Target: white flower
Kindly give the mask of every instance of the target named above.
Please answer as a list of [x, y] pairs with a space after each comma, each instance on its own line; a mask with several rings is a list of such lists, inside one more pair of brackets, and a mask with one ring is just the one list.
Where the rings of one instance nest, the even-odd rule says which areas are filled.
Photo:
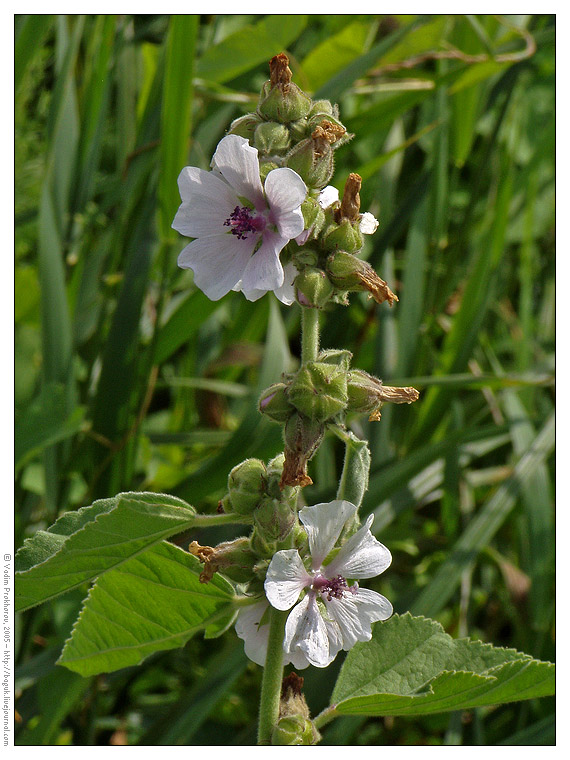
[[[319, 204], [324, 209], [328, 208], [339, 201], [339, 191], [333, 186], [327, 186], [320, 192], [318, 200]], [[366, 234], [373, 234], [379, 226], [378, 220], [369, 212], [366, 212], [360, 215], [360, 221], [359, 228], [361, 233]]]
[[[343, 545], [331, 561], [323, 564], [334, 547], [346, 522], [356, 514], [356, 507], [348, 501], [338, 501], [304, 508], [298, 513], [307, 533], [311, 555], [311, 568], [307, 571], [297, 549], [279, 551], [273, 557], [268, 568], [265, 583], [265, 592], [270, 604], [281, 611], [293, 608], [286, 622], [284, 648], [286, 656], [292, 658], [302, 654], [310, 664], [320, 667], [327, 667], [341, 649], [348, 650], [358, 641], [371, 640], [371, 623], [389, 618], [393, 610], [389, 601], [374, 591], [360, 588], [357, 583], [350, 586], [347, 579], [371, 578], [383, 572], [391, 564], [391, 554], [370, 532], [373, 516]], [[305, 595], [297, 605], [300, 594], [305, 591]]]
[[[269, 604], [264, 600], [244, 608], [238, 613], [235, 627], [237, 635], [244, 641], [244, 650], [247, 657], [259, 665], [264, 666], [267, 652], [269, 628]], [[300, 650], [289, 655], [284, 653], [284, 665], [293, 664], [295, 668], [302, 669], [308, 667], [309, 663], [307, 659]]]
[[279, 255], [284, 246], [303, 231], [304, 222], [300, 206], [306, 197], [307, 189], [301, 177], [290, 168], [277, 168], [268, 173], [263, 187], [260, 179], [258, 153], [245, 138], [229, 134], [218, 144], [213, 160], [213, 171], [208, 172], [196, 167], [185, 167], [180, 174], [178, 181], [182, 203], [171, 226], [182, 234], [195, 239], [183, 249], [178, 258], [179, 267], [193, 269], [195, 283], [212, 300], [217, 300], [233, 289], [242, 291], [248, 300], [256, 300], [269, 291], [273, 291], [285, 303], [293, 302], [291, 272], [286, 281]]

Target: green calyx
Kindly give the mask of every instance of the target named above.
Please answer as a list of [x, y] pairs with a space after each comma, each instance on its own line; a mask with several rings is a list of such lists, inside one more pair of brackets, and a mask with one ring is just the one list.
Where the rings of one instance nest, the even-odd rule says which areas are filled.
[[267, 388], [261, 395], [259, 402], [259, 411], [276, 422], [285, 423], [294, 411], [294, 409], [289, 400], [286, 393], [287, 386], [283, 383], [275, 383]]
[[317, 743], [319, 735], [313, 725], [312, 721], [299, 714], [297, 715], [291, 715], [280, 718], [272, 734], [272, 745], [281, 746], [309, 746]]
[[331, 419], [341, 412], [345, 410], [348, 401], [347, 388], [347, 372], [337, 365], [320, 362], [310, 362], [301, 367], [287, 389], [288, 397], [291, 403], [299, 412], [310, 420], [323, 423]]
[[321, 309], [325, 307], [332, 297], [334, 292], [334, 288], [324, 271], [313, 267], [306, 267], [297, 277], [295, 281], [295, 292], [296, 298], [299, 304], [304, 307]]
[[[228, 477], [228, 501], [232, 511], [242, 515], [251, 514], [265, 494], [267, 482], [267, 471], [264, 463], [257, 459], [247, 459], [232, 469]], [[223, 502], [226, 507], [227, 502]]]
[[285, 165], [298, 173], [309, 187], [315, 189], [322, 189], [329, 181], [334, 171], [334, 164], [333, 151], [329, 142], [320, 138], [316, 139], [310, 137], [303, 140], [293, 147], [286, 156], [284, 161]]
[[363, 238], [359, 226], [359, 222], [352, 222], [345, 219], [339, 223], [332, 220], [325, 227], [322, 233], [321, 242], [324, 249], [331, 252], [335, 252], [340, 250], [350, 253], [355, 253], [361, 250], [363, 246]]
[[278, 83], [271, 88], [271, 82], [267, 81], [263, 85], [257, 110], [260, 116], [265, 119], [286, 124], [297, 121], [308, 115], [311, 108], [311, 100], [297, 85], [291, 82], [287, 83]]
[[256, 127], [253, 139], [253, 144], [261, 153], [272, 154], [279, 154], [283, 153], [289, 148], [290, 142], [290, 136], [287, 127], [282, 124], [275, 122], [262, 122]]
[[232, 122], [228, 131], [228, 134], [235, 134], [251, 141], [253, 138], [257, 126], [261, 124], [263, 120], [257, 113], [249, 113], [237, 118]]

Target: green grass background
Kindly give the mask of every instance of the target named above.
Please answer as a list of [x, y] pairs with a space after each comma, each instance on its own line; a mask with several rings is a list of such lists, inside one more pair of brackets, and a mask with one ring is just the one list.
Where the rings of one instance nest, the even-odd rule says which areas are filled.
[[[269, 459], [281, 449], [279, 426], [259, 417], [255, 394], [293, 366], [299, 354], [299, 310], [267, 297], [250, 304], [239, 293], [211, 303], [175, 265], [184, 242], [169, 226], [179, 203], [176, 177], [184, 164], [205, 167], [232, 119], [254, 109], [270, 56], [287, 51], [296, 82], [311, 94], [337, 101], [353, 142], [338, 151], [334, 183], [340, 188], [351, 170], [363, 176], [362, 207], [380, 218], [380, 227], [362, 252], [401, 299], [391, 310], [361, 296], [323, 316], [322, 345], [353, 350], [354, 364], [392, 384], [414, 384], [422, 393], [414, 406], [384, 408], [380, 424], [352, 419], [353, 431], [370, 441], [373, 468], [362, 514], [374, 512], [376, 535], [393, 550], [394, 564], [374, 585], [393, 601], [395, 610], [436, 617], [453, 636], [470, 636], [554, 660], [553, 450], [554, 446], [554, 18], [550, 16], [37, 16], [15, 17], [16, 310], [16, 545], [62, 513], [125, 490], [161, 490], [181, 496], [202, 511], [214, 511], [230, 468], [249, 455]], [[86, 593], [74, 593], [17, 617], [17, 744], [254, 744], [260, 668], [248, 662], [234, 632], [215, 640], [194, 639], [182, 650], [153, 656], [142, 666], [87, 680], [54, 665]], [[554, 744], [553, 699], [419, 719], [342, 718], [326, 728], [323, 743], [357, 745], [440, 744]], [[315, 484], [303, 492], [308, 504], [333, 497], [343, 459], [338, 440], [327, 439], [309, 468]], [[327, 705], [341, 657], [330, 669], [304, 671], [307, 700], [314, 714]], [[226, 529], [191, 535], [210, 544], [232, 536]]]

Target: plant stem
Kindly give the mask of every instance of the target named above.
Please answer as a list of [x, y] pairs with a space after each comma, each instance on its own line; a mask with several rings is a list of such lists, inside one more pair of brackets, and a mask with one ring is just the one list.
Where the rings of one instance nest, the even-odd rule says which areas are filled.
[[263, 673], [259, 716], [258, 739], [258, 745], [270, 745], [272, 733], [279, 716], [279, 707], [283, 673], [283, 644], [285, 624], [289, 611], [281, 611], [271, 607], [270, 618], [270, 625], [267, 654]]
[[319, 314], [317, 309], [312, 308], [302, 307], [302, 341], [301, 362], [304, 364], [311, 361], [315, 361], [317, 357], [319, 346]]
[[192, 527], [199, 527], [203, 528], [212, 526], [228, 524], [251, 524], [253, 519], [249, 516], [238, 515], [231, 513], [229, 514], [210, 514], [206, 515], [200, 514], [196, 514], [192, 519]]

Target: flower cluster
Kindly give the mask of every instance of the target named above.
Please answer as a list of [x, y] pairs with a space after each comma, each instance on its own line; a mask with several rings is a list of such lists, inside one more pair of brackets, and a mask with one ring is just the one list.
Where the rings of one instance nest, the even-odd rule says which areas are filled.
[[257, 110], [234, 121], [227, 136], [218, 143], [209, 172], [196, 167], [184, 167], [179, 178], [181, 204], [172, 225], [178, 232], [193, 239], [178, 256], [179, 267], [193, 270], [195, 283], [211, 300], [218, 300], [231, 290], [241, 291], [251, 302], [272, 291], [286, 306], [297, 300], [302, 306], [321, 309], [331, 302], [346, 304], [348, 292], [367, 291], [379, 304], [387, 300], [391, 306], [396, 297], [370, 266], [357, 255], [363, 246], [363, 235], [373, 234], [379, 224], [370, 212], [360, 214], [360, 178], [357, 174], [350, 174], [341, 200], [337, 189], [328, 184], [334, 169], [334, 152], [352, 137], [340, 121], [337, 107], [324, 100], [313, 101], [292, 82], [287, 56], [280, 54], [270, 61], [271, 77], [262, 88]]
[[[373, 518], [369, 517], [364, 526], [346, 541], [333, 557], [332, 553], [345, 525], [356, 515], [356, 507], [349, 502], [339, 500], [300, 509], [299, 516], [307, 535], [310, 553], [310, 567], [306, 567], [297, 549], [281, 550], [274, 555], [269, 565], [264, 586], [267, 599], [278, 610], [291, 610], [286, 623], [284, 646], [285, 660], [300, 669], [311, 664], [318, 667], [327, 667], [341, 650], [348, 650], [358, 641], [370, 640], [372, 623], [390, 618], [392, 611], [391, 603], [377, 592], [360, 587], [357, 582], [350, 586], [350, 581], [371, 578], [381, 574], [391, 563], [391, 555], [388, 549], [375, 539], [370, 530]], [[245, 643], [245, 652], [255, 663], [264, 664], [267, 647], [267, 603], [260, 602], [239, 612], [236, 630]]]

